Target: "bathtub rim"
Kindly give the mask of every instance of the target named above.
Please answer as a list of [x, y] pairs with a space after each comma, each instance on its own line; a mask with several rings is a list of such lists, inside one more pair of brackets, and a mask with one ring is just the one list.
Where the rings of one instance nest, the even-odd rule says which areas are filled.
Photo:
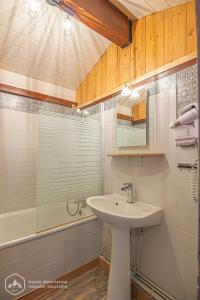
[[98, 219], [95, 215], [91, 215], [82, 219], [66, 224], [62, 225], [49, 229], [36, 233], [35, 234], [24, 237], [6, 242], [0, 244], [0, 250], [14, 246], [28, 241], [36, 239], [42, 237], [52, 234], [57, 233], [55, 232], [63, 231], [70, 228], [81, 225], [82, 224], [90, 222]]

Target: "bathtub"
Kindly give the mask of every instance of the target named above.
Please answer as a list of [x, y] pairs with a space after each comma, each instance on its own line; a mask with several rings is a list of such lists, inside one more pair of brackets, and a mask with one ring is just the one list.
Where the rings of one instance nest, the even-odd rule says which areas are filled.
[[[82, 215], [78, 214], [75, 216], [70, 216], [66, 210], [66, 204], [59, 204], [61, 205], [38, 208], [33, 208], [11, 212], [3, 214], [0, 214], [0, 248], [17, 243], [43, 235], [61, 230], [66, 228], [71, 227], [77, 224], [83, 223], [96, 218], [88, 207], [81, 209]], [[71, 204], [70, 207], [71, 210], [76, 210], [76, 204]]]
[[9, 212], [4, 214], [0, 214], [0, 245], [7, 242], [14, 240], [20, 239], [20, 238], [32, 235], [36, 233], [36, 208], [32, 208], [28, 209], [11, 212]]
[[[37, 209], [37, 230], [38, 232], [50, 229], [67, 223], [71, 223], [81, 219], [86, 218], [92, 215], [93, 215], [89, 207], [83, 208], [81, 209], [82, 215], [78, 214], [75, 216], [70, 216], [66, 210], [66, 205], [65, 203], [63, 204], [50, 206], [42, 208], [41, 207]], [[70, 211], [73, 211], [72, 212], [76, 211], [77, 206], [78, 205], [74, 203], [70, 204]]]

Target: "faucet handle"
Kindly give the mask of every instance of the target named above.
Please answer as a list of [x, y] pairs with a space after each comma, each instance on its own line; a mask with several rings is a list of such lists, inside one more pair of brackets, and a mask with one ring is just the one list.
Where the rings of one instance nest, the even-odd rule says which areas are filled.
[[123, 187], [124, 186], [130, 187], [133, 186], [133, 183], [129, 182], [125, 183], [123, 183]]
[[127, 182], [128, 183], [123, 183], [123, 185], [121, 189], [123, 191], [133, 191], [134, 185], [133, 187], [133, 183], [129, 183]]
[[121, 191], [126, 192], [128, 192], [128, 197], [127, 201], [128, 203], [132, 203], [136, 201], [134, 198], [135, 189], [134, 186], [133, 182], [127, 182], [123, 183], [123, 187], [122, 185]]

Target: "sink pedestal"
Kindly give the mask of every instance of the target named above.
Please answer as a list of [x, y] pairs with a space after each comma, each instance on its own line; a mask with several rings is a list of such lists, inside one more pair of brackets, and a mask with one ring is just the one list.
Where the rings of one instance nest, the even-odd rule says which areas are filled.
[[154, 226], [161, 223], [162, 215], [162, 209], [158, 207], [150, 205], [144, 202], [140, 201], [131, 204], [127, 202], [126, 198], [116, 194], [92, 197], [91, 197], [86, 200], [87, 205], [91, 208], [95, 215], [99, 217], [104, 222], [106, 222], [112, 225], [112, 253], [108, 289], [107, 300], [131, 300], [130, 260], [130, 228], [141, 228]]
[[107, 300], [131, 300], [131, 291], [130, 268], [130, 229], [126, 227], [118, 227], [112, 226], [112, 246], [111, 265], [109, 277], [108, 287]]

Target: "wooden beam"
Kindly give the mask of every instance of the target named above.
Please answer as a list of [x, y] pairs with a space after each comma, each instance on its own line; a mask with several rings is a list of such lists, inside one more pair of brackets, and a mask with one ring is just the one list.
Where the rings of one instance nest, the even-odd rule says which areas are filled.
[[62, 9], [66, 11], [68, 9], [74, 13], [74, 17], [92, 29], [122, 48], [127, 47], [132, 41], [132, 21], [129, 20], [128, 17], [109, 1], [107, 0], [60, 0], [59, 5]]
[[65, 106], [69, 107], [73, 107], [77, 105], [77, 103], [69, 100], [56, 97], [28, 90], [12, 86], [1, 83], [0, 84], [0, 91], [17, 95], [35, 99], [38, 100], [48, 102]]

